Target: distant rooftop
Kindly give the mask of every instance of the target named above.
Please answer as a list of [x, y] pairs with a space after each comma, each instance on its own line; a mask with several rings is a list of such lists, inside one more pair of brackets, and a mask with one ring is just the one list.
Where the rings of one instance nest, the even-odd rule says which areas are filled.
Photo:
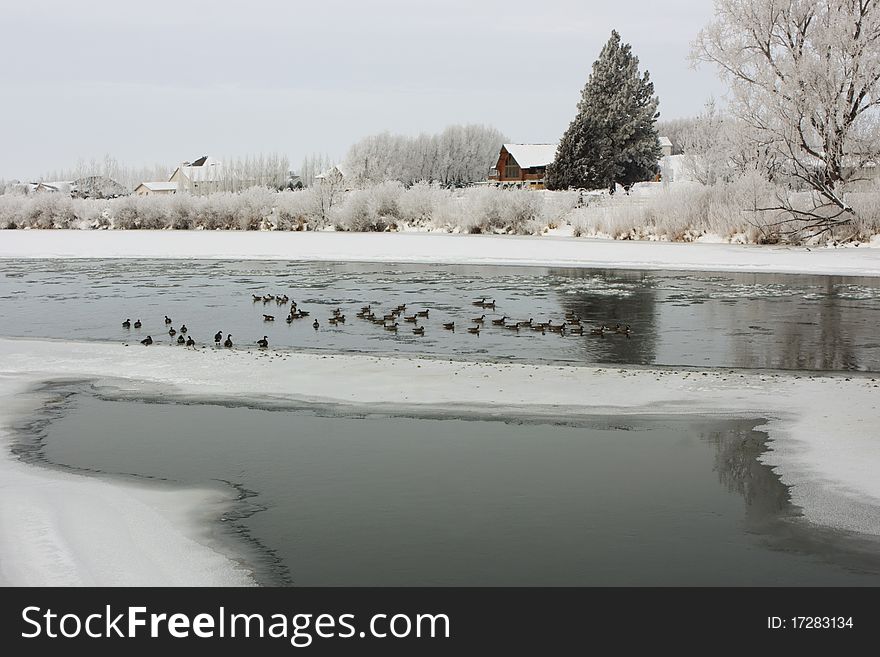
[[513, 156], [519, 166], [524, 169], [546, 166], [552, 163], [555, 159], [556, 152], [557, 148], [557, 144], [504, 144], [504, 148]]
[[154, 192], [169, 191], [174, 191], [178, 189], [178, 182], [153, 181], [141, 182], [141, 185]]

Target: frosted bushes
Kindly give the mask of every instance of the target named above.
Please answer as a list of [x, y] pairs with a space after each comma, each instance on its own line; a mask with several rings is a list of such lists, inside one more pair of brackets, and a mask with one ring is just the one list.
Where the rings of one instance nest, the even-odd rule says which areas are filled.
[[342, 203], [334, 208], [332, 212], [333, 223], [337, 230], [364, 232], [384, 231], [396, 227], [401, 217], [400, 202], [403, 192], [403, 185], [395, 180], [350, 191], [346, 194]]
[[525, 234], [534, 229], [534, 224], [540, 217], [543, 206], [543, 197], [527, 190], [505, 190], [495, 187], [480, 187], [463, 190], [463, 211], [460, 223], [461, 227], [465, 232], [474, 233], [500, 232], [504, 233]]
[[600, 197], [582, 208], [575, 209], [568, 215], [575, 235], [592, 235], [607, 236], [617, 239], [658, 239], [672, 241], [692, 241], [704, 235], [714, 235], [726, 240], [744, 236], [751, 242], [774, 241], [779, 237], [774, 214], [760, 209], [772, 206], [776, 189], [758, 177], [746, 177], [710, 186], [688, 183], [660, 186], [649, 193], [627, 196]]

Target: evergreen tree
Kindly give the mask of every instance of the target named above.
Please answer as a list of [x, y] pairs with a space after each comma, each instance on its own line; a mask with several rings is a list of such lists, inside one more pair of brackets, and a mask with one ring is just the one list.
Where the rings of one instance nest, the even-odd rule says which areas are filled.
[[578, 112], [559, 144], [554, 163], [548, 167], [546, 181], [548, 189], [566, 189], [572, 187], [591, 189], [614, 188], [616, 182], [628, 188], [632, 183], [648, 180], [655, 175], [661, 154], [655, 123], [658, 117], [658, 102], [648, 71], [641, 75], [638, 68], [638, 58], [633, 55], [629, 44], [622, 44], [618, 33], [614, 30], [593, 68], [578, 105]]

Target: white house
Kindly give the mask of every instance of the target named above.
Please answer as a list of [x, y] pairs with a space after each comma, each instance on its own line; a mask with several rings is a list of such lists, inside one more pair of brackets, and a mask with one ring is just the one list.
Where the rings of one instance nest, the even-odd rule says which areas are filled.
[[135, 188], [134, 194], [138, 196], [155, 195], [168, 195], [176, 193], [180, 185], [176, 182], [160, 181], [151, 181], [142, 183]]
[[224, 175], [223, 167], [221, 162], [209, 156], [203, 156], [191, 162], [185, 162], [175, 170], [169, 179], [170, 183], [179, 183], [183, 190], [193, 193], [208, 193], [220, 190], [222, 186]]

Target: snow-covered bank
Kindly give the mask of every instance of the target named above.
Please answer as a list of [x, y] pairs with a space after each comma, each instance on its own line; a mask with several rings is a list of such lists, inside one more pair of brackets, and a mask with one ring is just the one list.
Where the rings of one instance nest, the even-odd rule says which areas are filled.
[[400, 233], [358, 233], [226, 231], [88, 231], [66, 230], [27, 231], [0, 231], [0, 258], [126, 258], [271, 259], [321, 261], [471, 264], [743, 272], [792, 273], [861, 276], [880, 276], [880, 248], [817, 248], [754, 246], [717, 244], [616, 241], [560, 237], [534, 237]]
[[[165, 394], [246, 399], [315, 401], [382, 406], [443, 407], [462, 410], [484, 408], [497, 415], [516, 414], [586, 415], [593, 414], [718, 414], [767, 418], [772, 448], [765, 458], [792, 488], [793, 500], [813, 523], [880, 535], [880, 442], [877, 431], [879, 385], [874, 379], [648, 369], [536, 366], [357, 356], [339, 356], [207, 349], [196, 351], [161, 347], [145, 348], [108, 344], [0, 339], [1, 427], [16, 413], [11, 397], [31, 381], [70, 377], [120, 380], [120, 372], [131, 378], [122, 383], [128, 391], [161, 383]], [[243, 576], [234, 563], [194, 540], [189, 494], [142, 490], [21, 464], [7, 452], [0, 460], [0, 572], [5, 583], [182, 583], [184, 574], [201, 583], [240, 583]]]
[[247, 569], [207, 545], [205, 526], [221, 514], [231, 497], [216, 490], [185, 490], [116, 482], [28, 465], [12, 457], [8, 450], [8, 421], [20, 413], [27, 413], [32, 399], [21, 395], [37, 378], [19, 375], [11, 376], [0, 372], [0, 438], [5, 452], [0, 462], [0, 585], [57, 586], [247, 586], [256, 584]]

